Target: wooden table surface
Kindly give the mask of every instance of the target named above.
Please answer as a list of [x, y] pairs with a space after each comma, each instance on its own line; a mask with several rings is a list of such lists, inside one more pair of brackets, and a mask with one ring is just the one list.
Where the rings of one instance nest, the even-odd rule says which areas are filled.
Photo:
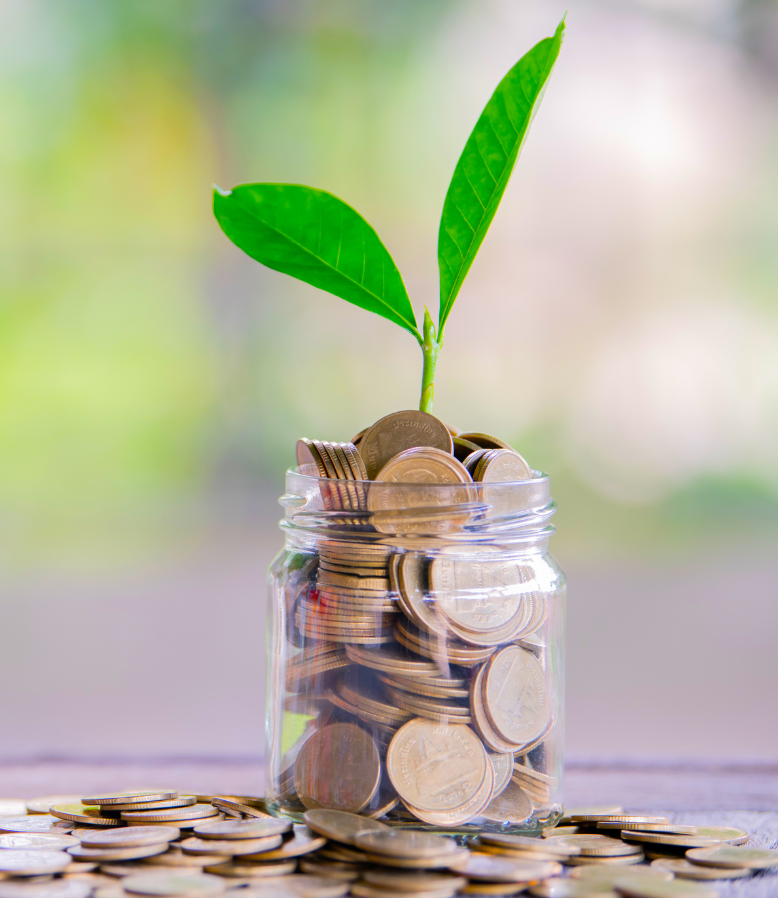
[[[751, 846], [778, 848], [778, 764], [647, 763], [614, 761], [604, 762], [572, 762], [567, 765], [565, 795], [567, 806], [616, 803], [630, 809], [664, 812], [676, 822], [735, 826], [752, 833]], [[261, 762], [209, 759], [126, 761], [96, 760], [41, 760], [33, 762], [5, 762], [0, 765], [0, 798], [27, 798], [55, 794], [83, 794], [118, 789], [146, 788], [152, 785], [168, 785], [182, 792], [241, 794], [262, 794], [263, 772]], [[757, 874], [754, 878], [712, 884], [723, 898], [778, 898], [778, 872]]]

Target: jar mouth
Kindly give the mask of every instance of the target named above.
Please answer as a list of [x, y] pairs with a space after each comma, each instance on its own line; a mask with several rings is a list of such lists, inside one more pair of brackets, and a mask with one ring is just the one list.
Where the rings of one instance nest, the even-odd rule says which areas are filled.
[[547, 538], [555, 529], [548, 521], [557, 508], [550, 494], [550, 477], [541, 471], [533, 471], [532, 480], [492, 483], [473, 482], [448, 484], [434, 483], [390, 483], [379, 481], [350, 481], [318, 477], [313, 465], [288, 469], [286, 477], [286, 493], [278, 502], [286, 509], [282, 529], [326, 533], [347, 533], [354, 538], [375, 538], [426, 537], [456, 541], [473, 538], [506, 542], [514, 539], [522, 541]]

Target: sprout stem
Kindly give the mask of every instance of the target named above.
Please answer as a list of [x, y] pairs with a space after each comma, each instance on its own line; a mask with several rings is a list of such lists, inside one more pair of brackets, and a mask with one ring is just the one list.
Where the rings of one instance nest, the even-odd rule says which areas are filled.
[[443, 343], [437, 343], [435, 327], [429, 312], [425, 306], [424, 329], [424, 338], [422, 343], [423, 361], [422, 385], [419, 409], [424, 412], [431, 413], [433, 405], [434, 393], [434, 380], [438, 355]]

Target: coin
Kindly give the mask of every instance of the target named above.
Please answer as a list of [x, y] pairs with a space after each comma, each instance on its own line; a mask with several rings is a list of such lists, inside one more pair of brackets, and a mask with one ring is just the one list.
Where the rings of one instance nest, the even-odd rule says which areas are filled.
[[372, 737], [357, 725], [349, 723], [337, 723], [329, 725], [314, 733], [304, 744], [297, 757], [294, 767], [294, 783], [298, 795], [307, 808], [323, 807], [355, 812], [365, 807], [378, 789], [381, 773], [381, 765], [378, 749]]
[[369, 853], [396, 857], [420, 859], [425, 858], [437, 858], [443, 855], [456, 853], [458, 849], [457, 843], [452, 839], [424, 832], [386, 830], [360, 833], [355, 838], [355, 842], [358, 847]]
[[298, 867], [301, 872], [354, 883], [360, 876], [360, 866], [356, 864], [349, 864], [320, 858], [312, 859], [303, 856], [299, 862]]
[[598, 863], [592, 865], [574, 867], [570, 872], [570, 877], [574, 879], [599, 882], [611, 886], [621, 879], [636, 877], [648, 877], [656, 880], [669, 881], [673, 878], [673, 874], [653, 866], [632, 866], [626, 869], [622, 867]]
[[[360, 898], [387, 898], [387, 894], [393, 895], [396, 893], [390, 892], [380, 887], [373, 886], [363, 881], [351, 884], [350, 895]], [[451, 898], [455, 893], [450, 889], [436, 891], [423, 891], [415, 893], [415, 898]]]
[[514, 619], [522, 600], [520, 589], [521, 581], [518, 567], [514, 562], [502, 559], [496, 550], [491, 552], [480, 549], [472, 555], [439, 555], [432, 562], [430, 569], [430, 582], [437, 606], [454, 624], [477, 633], [485, 633], [501, 628]]
[[565, 863], [571, 866], [600, 865], [629, 866], [641, 863], [647, 858], [643, 851], [639, 851], [633, 854], [628, 854], [616, 856], [585, 856], [583, 855], [569, 858]]
[[597, 834], [587, 835], [557, 836], [547, 839], [551, 843], [558, 843], [570, 846], [577, 847], [580, 851], [581, 856], [588, 857], [607, 857], [624, 856], [637, 853], [641, 850], [635, 846], [626, 845], [622, 841]]
[[85, 882], [67, 879], [56, 879], [45, 882], [31, 882], [23, 880], [12, 880], [0, 882], [0, 898], [88, 898], [92, 890], [91, 886]]
[[[14, 811], [15, 814], [25, 814], [25, 807], [28, 814], [48, 814], [52, 804], [75, 804], [81, 802], [81, 796], [75, 795], [53, 795], [32, 799], [26, 802], [19, 802], [22, 806], [21, 810]], [[0, 813], [2, 813], [2, 807], [0, 807]]]
[[66, 834], [73, 830], [73, 824], [52, 815], [38, 815], [7, 817], [0, 818], [0, 832], [18, 832], [62, 834]]
[[176, 896], [198, 896], [198, 898], [219, 894], [227, 889], [224, 881], [218, 877], [206, 874], [193, 874], [181, 875], [174, 873], [150, 873], [127, 877], [121, 881], [125, 891], [130, 893], [151, 896], [155, 898], [166, 898]]
[[526, 861], [482, 855], [471, 855], [465, 863], [451, 867], [471, 880], [483, 880], [491, 882], [528, 882], [547, 878], [554, 875], [560, 867], [552, 863], [541, 861]]
[[748, 841], [749, 837], [749, 833], [739, 829], [729, 827], [707, 826], [694, 826], [696, 835], [703, 836], [715, 839], [735, 845], [740, 845]]
[[[99, 809], [90, 808], [79, 804], [62, 804], [60, 805], [53, 805], [50, 809], [51, 815], [60, 819], [74, 822], [85, 823], [98, 826], [117, 826], [122, 824], [118, 818], [101, 816]], [[41, 819], [45, 816], [49, 815], [41, 815]]]
[[684, 858], [663, 858], [652, 861], [652, 867], [672, 874], [677, 877], [684, 879], [699, 880], [733, 879], [749, 876], [754, 872], [749, 867], [737, 867], [705, 866], [691, 862]]
[[571, 845], [560, 842], [550, 843], [546, 840], [507, 833], [485, 833], [480, 834], [480, 842], [508, 849], [521, 850], [527, 852], [540, 852], [550, 854], [560, 860], [567, 857], [580, 854], [580, 846]]
[[87, 805], [106, 805], [121, 804], [129, 802], [141, 802], [164, 801], [177, 798], [179, 794], [175, 791], [166, 790], [162, 791], [134, 791], [120, 792], [81, 798], [81, 803]]
[[661, 816], [639, 815], [582, 814], [578, 814], [571, 817], [572, 823], [597, 823], [601, 822], [614, 823], [637, 824], [671, 824], [669, 818]]
[[390, 829], [386, 824], [352, 813], [337, 810], [323, 809], [308, 810], [303, 816], [305, 822], [311, 830], [329, 839], [348, 844], [354, 844], [355, 837], [360, 833], [368, 831], [382, 831]]
[[181, 841], [180, 846], [184, 853], [194, 855], [221, 854], [229, 856], [240, 856], [262, 852], [277, 848], [283, 842], [283, 838], [280, 834], [257, 838], [224, 840], [202, 839], [194, 836]]
[[347, 893], [349, 889], [349, 884], [322, 877], [296, 874], [281, 877], [272, 884], [273, 887], [301, 898], [339, 898]]
[[529, 894], [538, 898], [618, 898], [617, 893], [605, 885], [597, 883], [589, 883], [577, 880], [558, 878], [551, 878], [532, 885], [527, 890]]
[[130, 802], [121, 804], [117, 803], [111, 804], [104, 804], [100, 806], [104, 811], [112, 813], [128, 810], [152, 810], [190, 806], [196, 804], [196, 797], [192, 795], [179, 795], [177, 798], [165, 800], [146, 802]]
[[[29, 809], [23, 800], [15, 799], [0, 799], [0, 817], [25, 815]], [[48, 813], [48, 806], [47, 806], [42, 813]]]
[[693, 834], [697, 833], [698, 828], [691, 825], [685, 825], [666, 823], [619, 823], [599, 822], [596, 829], [606, 831], [610, 830], [627, 831], [657, 832], [680, 835]]
[[417, 809], [436, 812], [453, 810], [467, 803], [479, 790], [487, 774], [487, 765], [493, 775], [493, 770], [481, 742], [467, 726], [460, 724], [444, 725], [417, 718], [403, 725], [391, 741], [386, 760], [387, 770], [393, 786], [402, 799]]
[[71, 835], [63, 834], [37, 833], [8, 833], [0, 835], [0, 849], [33, 850], [62, 850], [79, 844], [79, 840]]
[[[279, 878], [289, 873], [293, 873], [296, 868], [296, 860], [282, 862], [258, 864], [254, 863], [244, 863], [240, 861], [230, 861], [205, 867], [207, 873], [234, 879], [252, 879]], [[241, 889], [241, 896], [249, 894]]]
[[515, 762], [514, 757], [511, 753], [489, 753], [488, 756], [495, 770], [495, 783], [492, 798], [493, 799], [502, 793], [507, 787], [511, 780]]
[[450, 454], [453, 452], [453, 441], [450, 433], [444, 424], [432, 415], [416, 410], [407, 410], [393, 413], [382, 418], [366, 430], [359, 443], [359, 452], [364, 462], [368, 478], [374, 480], [384, 465], [403, 451], [416, 447], [431, 447]]
[[63, 851], [55, 850], [39, 850], [8, 849], [0, 851], [0, 872], [10, 874], [14, 876], [37, 876], [61, 872], [71, 863], [72, 859], [70, 855]]
[[623, 841], [673, 846], [683, 848], [701, 848], [720, 845], [720, 841], [704, 836], [651, 832], [629, 831], [624, 830], [621, 834]]
[[617, 887], [618, 893], [626, 898], [719, 898], [719, 894], [716, 890], [701, 886], [699, 884], [677, 879], [667, 882], [662, 882], [647, 878], [630, 878], [617, 881]]
[[474, 728], [486, 746], [495, 752], [513, 754], [519, 750], [520, 746], [502, 739], [492, 727], [485, 710], [483, 683], [487, 668], [485, 664], [477, 673], [471, 685], [470, 705]]
[[69, 848], [68, 852], [75, 859], [79, 861], [106, 862], [134, 860], [142, 858], [146, 858], [161, 854], [167, 850], [167, 842], [159, 842], [155, 844], [125, 848], [113, 847], [88, 848], [83, 846]]
[[169, 842], [177, 838], [179, 834], [175, 829], [159, 826], [138, 826], [140, 827], [105, 830], [97, 830], [93, 832], [87, 832], [80, 836], [82, 847], [99, 848], [111, 847], [120, 848], [130, 848]]
[[483, 811], [481, 816], [488, 821], [517, 825], [523, 823], [532, 816], [534, 807], [528, 796], [518, 785], [511, 781], [502, 793], [494, 797]]
[[323, 847], [326, 843], [326, 838], [316, 835], [306, 825], [296, 824], [290, 837], [286, 837], [280, 846], [271, 850], [266, 850], [260, 855], [249, 855], [247, 859], [251, 859], [259, 861], [275, 861], [309, 854]]
[[345, 650], [347, 657], [356, 663], [370, 668], [387, 672], [400, 672], [413, 675], [438, 674], [440, 669], [437, 663], [421, 658], [417, 655], [405, 651], [395, 646], [379, 650], [373, 650], [353, 645], [346, 645]]
[[533, 654], [516, 646], [509, 646], [499, 651], [489, 660], [483, 682], [484, 703], [487, 717], [499, 736], [509, 742], [520, 744], [530, 742], [543, 732], [547, 725], [550, 713], [550, 701], [543, 670]]
[[443, 871], [428, 872], [420, 871], [406, 871], [395, 869], [368, 868], [363, 872], [362, 877], [365, 882], [385, 890], [404, 893], [437, 892], [456, 892], [466, 885], [467, 881], [464, 877]]
[[230, 856], [217, 854], [209, 855], [185, 855], [178, 845], [172, 845], [167, 852], [139, 862], [140, 865], [147, 866], [175, 868], [177, 873], [183, 868], [199, 867], [200, 869], [210, 864], [226, 863], [230, 860]]
[[267, 819], [259, 818], [248, 820], [233, 820], [216, 823], [207, 823], [199, 825], [194, 828], [195, 834], [203, 839], [224, 840], [236, 840], [249, 839], [273, 835], [279, 835], [292, 830], [292, 822], [268, 817]]
[[622, 814], [623, 810], [622, 806], [608, 805], [592, 806], [566, 808], [564, 814], [559, 822], [563, 825], [571, 823], [574, 816], [587, 815], [604, 815], [602, 819], [611, 819], [611, 815], [617, 815]]
[[480, 457], [472, 474], [473, 480], [485, 483], [501, 483], [523, 481], [532, 479], [532, 471], [524, 458], [512, 449], [492, 449]]
[[760, 870], [778, 867], [778, 849], [753, 848], [730, 846], [720, 846], [716, 847], [698, 848], [686, 852], [686, 857], [696, 864], [726, 867], [747, 867], [753, 870]]

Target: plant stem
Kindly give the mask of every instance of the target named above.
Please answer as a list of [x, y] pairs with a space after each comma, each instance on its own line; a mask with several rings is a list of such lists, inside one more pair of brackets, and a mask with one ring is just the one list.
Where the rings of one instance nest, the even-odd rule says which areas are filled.
[[433, 405], [434, 393], [434, 380], [438, 354], [443, 343], [437, 343], [435, 327], [429, 312], [425, 306], [424, 329], [424, 338], [422, 343], [423, 361], [422, 385], [419, 409], [424, 412], [431, 413]]

